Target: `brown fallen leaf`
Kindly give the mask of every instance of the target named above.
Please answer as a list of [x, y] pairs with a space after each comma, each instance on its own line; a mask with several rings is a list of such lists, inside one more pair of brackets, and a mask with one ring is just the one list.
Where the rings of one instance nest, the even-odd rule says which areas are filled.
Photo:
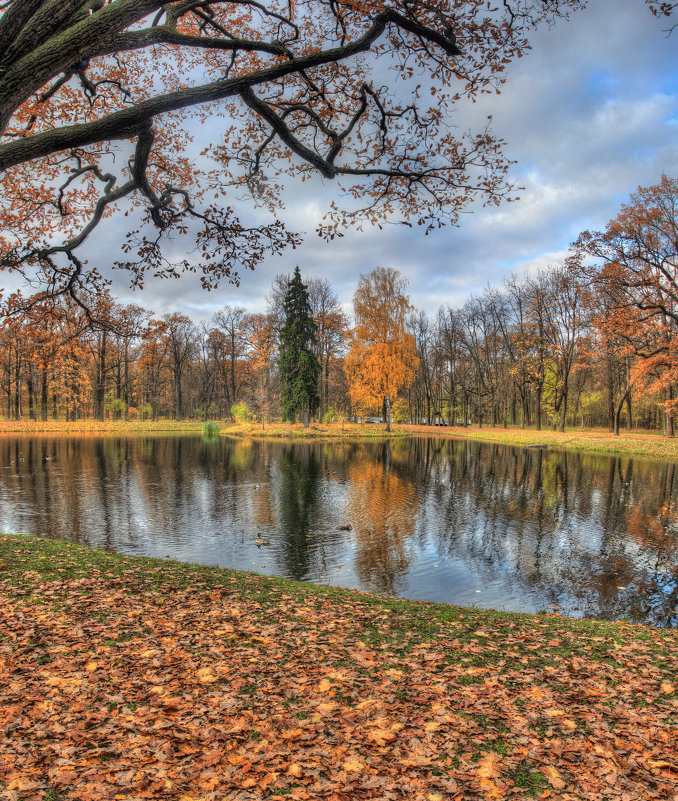
[[660, 770], [665, 771], [670, 774], [678, 776], [678, 763], [675, 764], [664, 760], [647, 760], [647, 764], [651, 769], [656, 770]]
[[500, 799], [503, 795], [500, 789], [495, 783], [488, 779], [481, 779], [480, 784], [482, 790], [486, 799]]
[[500, 775], [500, 771], [499, 767], [500, 757], [496, 752], [489, 752], [482, 757], [478, 764], [477, 774], [482, 778], [492, 778]]
[[378, 745], [382, 746], [394, 741], [397, 737], [397, 734], [389, 729], [377, 729], [369, 731], [367, 738], [374, 742]]
[[566, 784], [561, 775], [555, 767], [551, 766], [545, 766], [540, 770], [546, 777], [552, 787], [559, 790], [564, 788]]

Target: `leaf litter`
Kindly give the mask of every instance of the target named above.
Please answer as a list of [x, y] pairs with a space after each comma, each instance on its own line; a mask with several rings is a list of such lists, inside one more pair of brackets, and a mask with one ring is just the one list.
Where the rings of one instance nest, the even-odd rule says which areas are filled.
[[459, 801], [526, 798], [666, 801], [678, 798], [678, 644], [676, 632], [635, 625], [570, 620], [554, 615], [527, 616], [403, 601], [217, 569], [127, 557], [24, 537], [0, 536], [0, 731], [0, 798], [10, 801], [108, 800], [245, 801], [272, 799]]

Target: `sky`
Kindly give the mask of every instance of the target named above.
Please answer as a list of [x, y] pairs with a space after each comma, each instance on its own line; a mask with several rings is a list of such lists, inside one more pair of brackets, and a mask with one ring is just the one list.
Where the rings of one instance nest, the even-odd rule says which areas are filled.
[[254, 273], [244, 274], [239, 288], [226, 283], [210, 294], [201, 289], [197, 276], [187, 276], [177, 281], [148, 281], [143, 292], [129, 292], [124, 276], [116, 275], [113, 292], [123, 302], [136, 302], [158, 315], [178, 311], [200, 322], [227, 304], [243, 306], [249, 311], [263, 311], [273, 277], [299, 266], [304, 277], [327, 277], [347, 312], [352, 311], [352, 299], [359, 277], [378, 266], [398, 268], [408, 279], [411, 303], [432, 315], [443, 304], [459, 307], [470, 296], [499, 283], [513, 273], [529, 273], [564, 259], [569, 245], [583, 229], [602, 229], [637, 187], [658, 183], [662, 173], [678, 176], [678, 31], [668, 37], [667, 22], [653, 17], [642, 0], [591, 0], [588, 9], [531, 35], [532, 51], [510, 66], [502, 94], [483, 98], [469, 110], [460, 108], [457, 120], [462, 128], [492, 114], [495, 133], [506, 141], [505, 155], [516, 161], [510, 175], [522, 188], [519, 201], [496, 208], [476, 208], [463, 216], [458, 227], [441, 229], [424, 237], [423, 229], [392, 225], [348, 233], [328, 245], [313, 232], [333, 195], [332, 184], [321, 179], [285, 189], [285, 209], [278, 215], [294, 230], [307, 232], [302, 246], [266, 260]]

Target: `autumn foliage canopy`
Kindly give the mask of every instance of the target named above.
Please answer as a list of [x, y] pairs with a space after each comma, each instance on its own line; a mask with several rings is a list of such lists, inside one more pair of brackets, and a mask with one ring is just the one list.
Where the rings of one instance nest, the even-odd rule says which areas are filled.
[[574, 261], [594, 259], [590, 272], [597, 290], [597, 321], [605, 349], [616, 349], [618, 356], [631, 360], [627, 380], [629, 390], [633, 386], [662, 395], [665, 411], [672, 414], [678, 407], [675, 389], [678, 378], [678, 180], [664, 175], [655, 186], [639, 188], [602, 232], [583, 231], [574, 246]]
[[406, 315], [413, 310], [405, 293], [407, 282], [397, 270], [390, 268], [377, 268], [368, 275], [361, 276], [354, 298], [355, 326], [350, 336], [350, 346], [345, 362], [345, 370], [349, 383], [351, 400], [358, 410], [386, 404], [387, 426], [390, 430], [391, 405], [399, 390], [410, 385], [415, 377], [415, 371], [419, 363], [413, 335], [406, 330]]
[[285, 173], [303, 181], [314, 175], [337, 180], [346, 203], [330, 207], [318, 233], [333, 238], [344, 225], [393, 218], [429, 226], [456, 221], [460, 210], [475, 196], [493, 204], [511, 194], [501, 143], [487, 127], [468, 133], [449, 127], [449, 111], [460, 102], [499, 89], [508, 63], [528, 49], [527, 32], [540, 22], [584, 5], [580, 0], [517, 0], [490, 6], [483, 0], [381, 1], [310, 0], [260, 3], [255, 0], [180, 0], [6, 0], [0, 4], [0, 239], [2, 269], [19, 272], [30, 282], [35, 299], [66, 295], [81, 300], [108, 280], [92, 261], [91, 235], [102, 220], [118, 211], [128, 215], [115, 265], [130, 271], [133, 284], [142, 285], [146, 275], [175, 276], [186, 270], [198, 272], [206, 289], [255, 266], [263, 257], [299, 241], [279, 220], [240, 219], [233, 205], [246, 191], [272, 213], [280, 203]]

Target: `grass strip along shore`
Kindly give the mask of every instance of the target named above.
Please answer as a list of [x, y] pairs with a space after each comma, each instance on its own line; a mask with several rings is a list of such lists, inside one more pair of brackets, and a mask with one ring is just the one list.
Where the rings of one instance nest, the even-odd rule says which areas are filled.
[[0, 656], [3, 680], [0, 690], [0, 797], [9, 801], [46, 799], [220, 801], [275, 799], [458, 801], [523, 798], [667, 801], [678, 797], [678, 634], [639, 625], [502, 613], [407, 601], [209, 567], [127, 556], [27, 536], [1, 535], [0, 540]]
[[[308, 428], [300, 424], [280, 423], [267, 423], [264, 428], [255, 423], [239, 424], [221, 422], [212, 424], [218, 428], [218, 435], [235, 438], [316, 439], [398, 438], [412, 436], [463, 439], [521, 447], [542, 446], [562, 450], [653, 458], [678, 462], [678, 438], [664, 436], [657, 432], [626, 432], [616, 436], [604, 429], [573, 429], [565, 432], [501, 427], [404, 425], [394, 424], [390, 433], [386, 433], [384, 424], [327, 423], [313, 423]], [[186, 420], [134, 421], [104, 421], [83, 420], [75, 422], [55, 421], [42, 422], [28, 421], [0, 421], [0, 435], [53, 436], [114, 436], [118, 437], [139, 436], [202, 436], [206, 427], [203, 422]]]

